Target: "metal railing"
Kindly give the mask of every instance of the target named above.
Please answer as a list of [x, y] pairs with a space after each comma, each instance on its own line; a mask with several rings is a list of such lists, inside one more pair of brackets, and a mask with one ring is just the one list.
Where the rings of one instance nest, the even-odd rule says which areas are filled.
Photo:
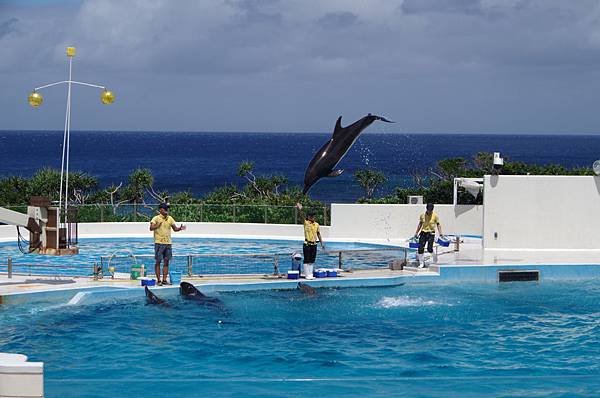
[[[204, 254], [174, 255], [170, 263], [170, 269], [178, 271], [187, 276], [212, 275], [272, 274], [284, 273], [291, 268], [291, 253], [223, 254]], [[406, 260], [408, 256], [408, 248], [393, 248], [323, 251], [319, 253], [315, 266], [317, 268], [338, 268], [350, 270], [388, 268], [391, 261]], [[107, 268], [109, 260], [115, 267], [117, 271], [121, 268], [126, 272], [133, 264], [132, 258], [128, 256], [102, 256], [100, 264], [105, 271]], [[154, 255], [135, 255], [136, 263], [142, 263], [150, 275], [154, 273]]]
[[[170, 264], [170, 270], [180, 272], [185, 276], [217, 275], [284, 274], [291, 268], [291, 253], [273, 253], [239, 254], [215, 253], [217, 254], [202, 254], [174, 255]], [[7, 262], [0, 263], [0, 273], [8, 273], [22, 275], [71, 276], [93, 276], [99, 267], [104, 278], [109, 277], [113, 271], [123, 276], [130, 273], [132, 267], [143, 264], [149, 276], [154, 275], [154, 255], [112, 255], [100, 257], [98, 262], [93, 264], [69, 265], [43, 264], [31, 264], [15, 263], [9, 258]], [[323, 251], [319, 252], [314, 268], [341, 268], [347, 270], [359, 270], [388, 268], [391, 262], [407, 260], [409, 249], [399, 247], [393, 248]], [[111, 269], [109, 274], [109, 264]]]
[[[170, 204], [170, 214], [179, 222], [219, 222], [252, 223], [297, 224], [302, 222], [298, 209], [293, 206], [255, 205], [221, 204], [199, 203], [201, 204]], [[123, 204], [119, 205], [101, 204], [88, 204], [84, 205], [72, 205], [78, 209], [78, 222], [129, 222], [148, 221], [156, 214], [157, 204]], [[330, 209], [326, 206], [309, 208], [316, 213], [316, 220], [322, 225], [329, 225], [330, 219]]]

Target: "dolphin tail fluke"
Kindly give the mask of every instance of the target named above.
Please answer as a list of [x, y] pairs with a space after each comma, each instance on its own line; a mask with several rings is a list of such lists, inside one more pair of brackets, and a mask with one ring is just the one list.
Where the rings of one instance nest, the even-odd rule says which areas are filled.
[[380, 116], [375, 116], [376, 118], [376, 120], [378, 120], [389, 123], [394, 123], [396, 122], [392, 121]]

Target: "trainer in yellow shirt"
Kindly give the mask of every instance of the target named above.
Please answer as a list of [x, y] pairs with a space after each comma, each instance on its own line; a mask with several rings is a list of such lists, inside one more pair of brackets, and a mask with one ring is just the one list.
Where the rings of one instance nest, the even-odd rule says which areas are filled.
[[164, 216], [160, 214], [151, 219], [151, 224], [157, 225], [157, 228], [153, 230], [154, 238], [154, 243], [159, 244], [172, 244], [171, 233], [171, 229], [176, 223], [172, 216], [168, 215]]
[[313, 265], [316, 260], [317, 250], [317, 242], [320, 242], [322, 248], [325, 248], [323, 240], [320, 232], [319, 225], [315, 220], [315, 213], [309, 212], [305, 217], [302, 211], [302, 205], [298, 202], [296, 206], [300, 212], [301, 217], [304, 219], [304, 232], [303, 257], [304, 270], [305, 278], [309, 279], [313, 279]]
[[[319, 225], [314, 219], [314, 215], [309, 214], [307, 219], [304, 220], [304, 231], [305, 243], [315, 245], [317, 241], [320, 241], [320, 232]], [[312, 221], [310, 220], [312, 217]]]
[[419, 222], [414, 236], [418, 238], [419, 243], [417, 255], [420, 269], [424, 267], [423, 256], [426, 243], [428, 253], [433, 253], [433, 245], [435, 237], [435, 228], [437, 227], [440, 236], [443, 235], [438, 215], [433, 212], [434, 206], [433, 202], [426, 205], [426, 212], [420, 215]]
[[[182, 223], [178, 228], [174, 219], [168, 214], [169, 208], [168, 204], [161, 204], [159, 207], [159, 215], [153, 217], [150, 223], [150, 231], [153, 231], [154, 235], [155, 251], [155, 271], [158, 285], [170, 285], [167, 279], [169, 263], [172, 257], [172, 249], [171, 230], [176, 232], [187, 229]], [[164, 261], [163, 271], [162, 273], [163, 277], [161, 282], [160, 263]]]

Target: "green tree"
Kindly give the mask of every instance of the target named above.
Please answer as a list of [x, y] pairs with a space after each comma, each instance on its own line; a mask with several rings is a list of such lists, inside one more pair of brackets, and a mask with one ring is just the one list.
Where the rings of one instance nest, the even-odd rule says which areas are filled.
[[[52, 200], [58, 200], [60, 191], [60, 171], [52, 168], [42, 168], [35, 173], [29, 181], [30, 190], [29, 191], [30, 196], [44, 196], [48, 197]], [[75, 202], [80, 203], [84, 202], [87, 197], [95, 192], [98, 186], [98, 179], [84, 172], [69, 172], [69, 181], [68, 198], [69, 202]], [[66, 183], [63, 181], [63, 194], [67, 195], [66, 188]]]
[[256, 176], [254, 173], [254, 162], [244, 161], [238, 166], [237, 175], [247, 180], [247, 185], [239, 195], [242, 196], [265, 198], [272, 198], [280, 195], [280, 190], [282, 185], [287, 184], [288, 181], [286, 177], [279, 175]]
[[5, 178], [0, 179], [0, 203], [5, 206], [12, 205], [20, 205], [28, 203], [31, 195], [31, 189], [29, 180], [18, 176], [10, 176]]
[[154, 178], [150, 170], [145, 168], [137, 168], [128, 176], [128, 185], [124, 189], [122, 195], [123, 199], [135, 203], [135, 204], [144, 203], [148, 190], [152, 188], [154, 182]]
[[361, 170], [357, 170], [354, 175], [356, 180], [360, 186], [364, 189], [365, 193], [365, 198], [370, 201], [377, 187], [382, 184], [388, 181], [383, 172], [375, 169], [363, 169]]

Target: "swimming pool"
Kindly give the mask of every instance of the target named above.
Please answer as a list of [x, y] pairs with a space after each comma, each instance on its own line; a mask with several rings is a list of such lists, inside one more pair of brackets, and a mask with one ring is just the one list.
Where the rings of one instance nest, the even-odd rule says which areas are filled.
[[416, 396], [440, 397], [457, 396], [595, 396], [600, 386], [600, 315], [597, 304], [600, 294], [600, 280], [586, 282], [428, 285], [416, 284], [385, 288], [319, 289], [317, 296], [303, 296], [299, 291], [268, 291], [219, 294], [223, 307], [208, 307], [173, 296], [167, 297], [171, 307], [145, 305], [143, 299], [124, 301], [113, 300], [89, 306], [67, 306], [63, 305], [0, 307], [1, 351], [26, 353], [34, 361], [45, 361], [46, 396], [126, 397], [135, 396], [279, 396]]
[[[191, 256], [193, 274], [223, 274], [274, 273], [274, 255], [279, 254], [278, 260], [282, 271], [289, 269], [291, 252], [297, 251], [302, 252], [302, 241], [254, 239], [179, 238], [173, 241], [174, 256], [171, 269], [188, 274], [188, 256]], [[80, 239], [79, 246], [80, 254], [71, 256], [55, 256], [32, 254], [22, 254], [15, 242], [0, 242], [0, 251], [4, 258], [0, 264], [0, 271], [6, 272], [6, 257], [12, 257], [15, 273], [46, 275], [87, 276], [92, 275], [94, 263], [102, 264], [106, 273], [109, 258], [113, 255], [117, 255], [111, 261], [118, 272], [129, 273], [132, 263], [143, 263], [150, 272], [154, 267], [154, 248], [151, 238], [98, 238], [94, 239]], [[349, 242], [327, 242], [326, 247], [328, 254], [321, 250], [317, 260], [317, 267], [338, 267], [339, 251], [350, 251], [352, 255], [347, 255], [345, 259], [347, 267], [357, 269], [361, 268], [386, 267], [389, 260], [403, 255], [403, 249], [393, 250], [388, 246]], [[353, 252], [358, 250], [369, 250], [373, 252]], [[130, 252], [134, 255], [135, 259], [128, 257]]]

